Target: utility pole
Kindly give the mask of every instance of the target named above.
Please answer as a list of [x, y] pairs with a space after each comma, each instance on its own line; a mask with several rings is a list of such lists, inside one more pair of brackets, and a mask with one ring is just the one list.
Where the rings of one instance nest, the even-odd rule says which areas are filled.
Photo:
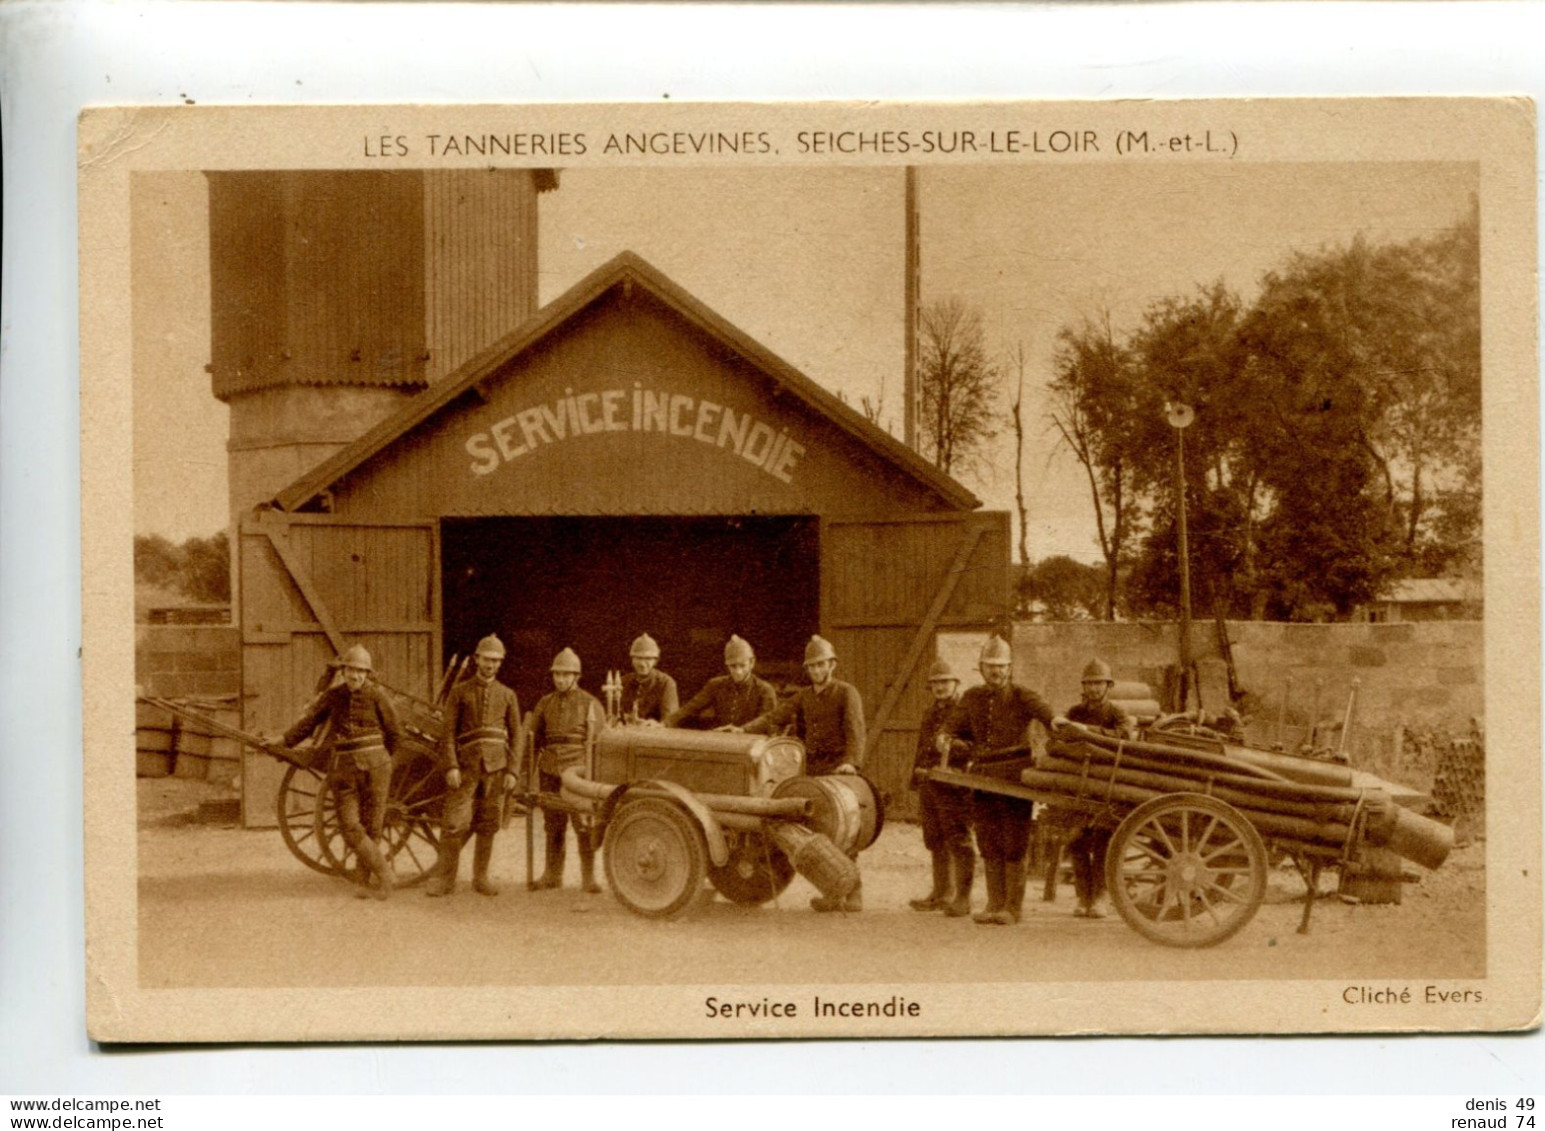
[[[1190, 406], [1176, 401], [1166, 404], [1166, 418], [1175, 431], [1175, 492], [1176, 496], [1180, 593], [1178, 653], [1180, 672], [1178, 707], [1183, 711], [1187, 709], [1194, 678], [1193, 662], [1191, 655], [1191, 605], [1189, 559], [1183, 444], [1184, 430], [1194, 421], [1194, 412]], [[1202, 706], [1198, 695], [1198, 707]]]
[[904, 326], [905, 348], [904, 373], [903, 439], [905, 444], [914, 451], [918, 449], [918, 425], [921, 408], [920, 385], [918, 371], [918, 309], [920, 290], [919, 217], [917, 199], [917, 169], [913, 165], [904, 168], [905, 201], [904, 234], [905, 261], [904, 266]]

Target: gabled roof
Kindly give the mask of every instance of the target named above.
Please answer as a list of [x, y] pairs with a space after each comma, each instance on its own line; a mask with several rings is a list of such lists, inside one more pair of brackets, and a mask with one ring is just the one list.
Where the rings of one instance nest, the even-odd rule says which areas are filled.
[[932, 490], [954, 509], [977, 509], [982, 502], [966, 488], [744, 333], [632, 252], [623, 252], [598, 268], [510, 334], [502, 338], [367, 431], [362, 436], [293, 482], [276, 496], [273, 503], [283, 511], [297, 511], [365, 462], [488, 380], [523, 352], [534, 348], [616, 287], [641, 287], [684, 320], [754, 366], [812, 410], [829, 420], [883, 461]]

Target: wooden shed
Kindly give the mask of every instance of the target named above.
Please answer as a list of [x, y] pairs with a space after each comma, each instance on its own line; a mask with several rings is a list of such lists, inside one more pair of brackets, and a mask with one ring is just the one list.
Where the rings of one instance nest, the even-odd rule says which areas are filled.
[[626, 669], [629, 641], [647, 630], [663, 647], [662, 665], [688, 695], [722, 668], [722, 644], [734, 632], [754, 643], [760, 673], [778, 682], [798, 679], [804, 642], [817, 630], [836, 644], [839, 676], [859, 686], [870, 725], [868, 765], [878, 783], [902, 803], [937, 629], [987, 629], [1008, 610], [1008, 514], [981, 511], [973, 494], [741, 332], [635, 255], [624, 253], [244, 518], [239, 537], [243, 699], [247, 727], [271, 731], [293, 719], [328, 660], [354, 642], [367, 646], [387, 684], [428, 698], [449, 656], [467, 653], [484, 633], [499, 632], [511, 650], [502, 674], [528, 705], [547, 688], [550, 658], [563, 646], [575, 647], [585, 664], [582, 685], [596, 693], [607, 669]]

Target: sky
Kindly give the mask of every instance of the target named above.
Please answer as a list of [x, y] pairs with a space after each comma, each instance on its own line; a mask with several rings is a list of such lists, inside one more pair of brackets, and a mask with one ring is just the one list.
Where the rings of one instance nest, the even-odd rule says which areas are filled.
[[[921, 167], [919, 175], [922, 302], [956, 297], [981, 311], [990, 351], [1004, 358], [1021, 345], [1025, 355], [1026, 484], [1030, 556], [1100, 557], [1087, 485], [1074, 459], [1052, 441], [1044, 396], [1059, 328], [1108, 309], [1118, 331], [1136, 324], [1147, 303], [1221, 279], [1249, 300], [1261, 275], [1293, 253], [1346, 243], [1359, 234], [1379, 242], [1434, 234], [1462, 217], [1478, 184], [1473, 164], [1394, 163], [1272, 164], [1200, 162], [1142, 168], [1100, 163], [1003, 167]], [[566, 169], [559, 190], [541, 197], [540, 300], [545, 304], [618, 252], [631, 249], [806, 375], [857, 405], [864, 396], [883, 399], [883, 419], [899, 434], [903, 359], [903, 174], [900, 168]], [[208, 393], [208, 244], [203, 177], [196, 173], [149, 174], [133, 202], [136, 289], [135, 322], [136, 531], [181, 538], [215, 532], [228, 522], [224, 476], [225, 408]], [[1013, 443], [1006, 426], [981, 477], [963, 480], [992, 509], [1014, 510]]]

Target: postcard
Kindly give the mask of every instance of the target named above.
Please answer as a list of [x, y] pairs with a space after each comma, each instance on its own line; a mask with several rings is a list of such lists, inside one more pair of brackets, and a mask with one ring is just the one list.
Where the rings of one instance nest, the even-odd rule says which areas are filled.
[[1525, 99], [1414, 99], [94, 108], [79, 121], [88, 1029], [101, 1042], [929, 1037], [963, 1035], [1499, 1031], [1539, 1025], [1541, 917], [1535, 107]]

